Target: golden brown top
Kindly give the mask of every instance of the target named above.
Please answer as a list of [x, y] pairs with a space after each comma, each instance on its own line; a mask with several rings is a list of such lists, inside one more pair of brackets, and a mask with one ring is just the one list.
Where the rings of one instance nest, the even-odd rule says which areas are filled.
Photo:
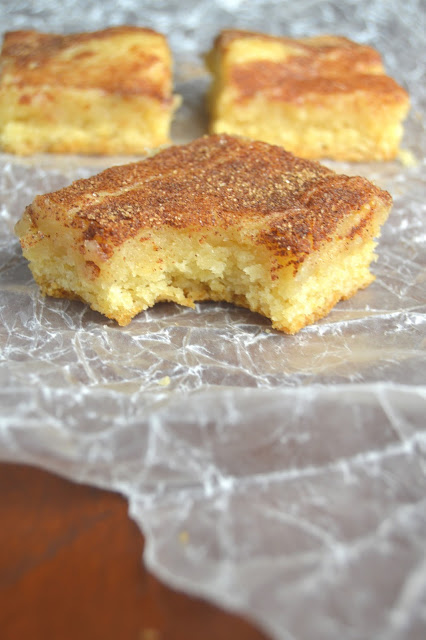
[[14, 86], [19, 88], [51, 86], [84, 89], [97, 89], [105, 92], [126, 95], [144, 94], [169, 101], [171, 90], [171, 58], [167, 42], [164, 36], [150, 29], [138, 27], [123, 26], [113, 27], [97, 32], [62, 35], [41, 33], [33, 30], [9, 32], [5, 34], [1, 56], [2, 70], [1, 83], [3, 87]]
[[270, 36], [253, 32], [237, 30], [225, 30], [215, 40], [215, 51], [221, 60], [224, 68], [224, 78], [235, 90], [239, 98], [243, 100], [261, 92], [271, 100], [296, 101], [307, 99], [314, 94], [349, 93], [360, 91], [372, 92], [385, 100], [400, 101], [407, 101], [407, 93], [392, 79], [385, 74], [380, 55], [376, 50], [369, 46], [357, 44], [343, 37], [326, 35], [300, 39]]
[[200, 138], [186, 145], [171, 147], [143, 161], [111, 168], [91, 178], [77, 181], [67, 187], [53, 193], [37, 197], [27, 210], [34, 228], [42, 232], [52, 223], [73, 230], [84, 251], [85, 243], [96, 243], [107, 258], [121, 244], [141, 231], [166, 227], [201, 233], [219, 228], [240, 230], [249, 241], [265, 246], [277, 255], [291, 255], [300, 261], [333, 233], [345, 217], [361, 210], [367, 203], [378, 202], [390, 207], [392, 197], [363, 178], [338, 175], [318, 163], [297, 158], [280, 147], [226, 135], [214, 135]]

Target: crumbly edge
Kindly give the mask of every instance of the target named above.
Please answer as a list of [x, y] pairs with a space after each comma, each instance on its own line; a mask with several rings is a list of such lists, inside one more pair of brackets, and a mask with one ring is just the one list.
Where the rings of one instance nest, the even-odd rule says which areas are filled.
[[287, 333], [295, 333], [308, 324], [324, 317], [339, 300], [352, 296], [357, 290], [366, 286], [374, 279], [369, 269], [374, 256], [374, 237], [379, 235], [380, 225], [389, 213], [386, 207], [377, 205], [377, 210], [370, 220], [368, 229], [348, 237], [336, 235], [309, 256], [296, 271], [291, 264], [279, 265], [276, 258], [263, 247], [250, 244], [235, 233], [212, 234], [168, 229], [154, 231], [146, 228], [117, 249], [109, 260], [95, 261], [73, 246], [69, 237], [64, 244], [45, 236], [40, 236], [22, 223], [20, 227], [21, 241], [35, 279], [44, 294], [58, 297], [77, 298], [86, 302], [94, 309], [125, 326], [138, 313], [160, 301], [172, 301], [187, 306], [193, 306], [195, 301], [206, 300], [227, 301], [246, 307], [271, 319], [273, 327]]

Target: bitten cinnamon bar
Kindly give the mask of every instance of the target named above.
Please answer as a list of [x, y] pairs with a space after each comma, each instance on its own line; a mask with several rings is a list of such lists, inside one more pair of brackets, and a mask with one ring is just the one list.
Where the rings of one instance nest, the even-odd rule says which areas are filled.
[[297, 158], [280, 147], [224, 135], [204, 136], [186, 145], [170, 147], [141, 162], [111, 168], [91, 178], [78, 181], [56, 192], [36, 197], [15, 228], [34, 277], [44, 294], [58, 297], [77, 298], [124, 326], [138, 313], [160, 301], [173, 301], [188, 307], [201, 300], [229, 301], [265, 315], [276, 329], [292, 333], [326, 315], [339, 300], [348, 298], [374, 280], [369, 268], [374, 257], [375, 239], [391, 208], [391, 196], [363, 178], [339, 175], [315, 162]]

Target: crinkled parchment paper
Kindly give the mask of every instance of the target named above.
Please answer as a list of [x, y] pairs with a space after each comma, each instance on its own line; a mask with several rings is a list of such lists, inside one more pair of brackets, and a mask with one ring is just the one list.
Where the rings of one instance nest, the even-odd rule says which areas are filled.
[[64, 0], [60, 3], [41, 1], [1, 3], [1, 29], [33, 28], [63, 32], [97, 29], [111, 24], [132, 23], [151, 26], [168, 34], [175, 57], [177, 89], [185, 98], [173, 130], [175, 142], [187, 141], [206, 131], [203, 96], [208, 80], [200, 57], [221, 27], [236, 26], [298, 36], [333, 31], [376, 46], [383, 55], [389, 73], [410, 90], [412, 105], [403, 145], [416, 159], [412, 167], [402, 163], [329, 165], [342, 172], [364, 175], [392, 193], [395, 205], [380, 241], [375, 283], [348, 301], [338, 304], [327, 318], [292, 337], [273, 331], [265, 318], [225, 304], [199, 304], [196, 311], [161, 303], [122, 328], [79, 303], [41, 298], [12, 231], [24, 208], [36, 194], [49, 191], [125, 159], [107, 159], [45, 156], [23, 159], [0, 155], [1, 204], [0, 215], [1, 409], [0, 458], [32, 463], [74, 479], [121, 491], [129, 500], [130, 512], [147, 537], [145, 560], [152, 571], [170, 584], [247, 615], [274, 638], [313, 640], [415, 640], [426, 637], [426, 335], [425, 84], [424, 61], [425, 11], [424, 1], [271, 1], [132, 2]]

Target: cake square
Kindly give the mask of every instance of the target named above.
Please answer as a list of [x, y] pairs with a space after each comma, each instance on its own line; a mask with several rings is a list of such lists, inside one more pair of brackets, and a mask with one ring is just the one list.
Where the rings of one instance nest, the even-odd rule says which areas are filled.
[[402, 122], [408, 111], [409, 101], [407, 92], [385, 73], [379, 53], [371, 47], [355, 43], [343, 37], [329, 35], [298, 39], [271, 36], [260, 33], [236, 30], [226, 30], [219, 34], [206, 60], [213, 77], [208, 97], [210, 114], [210, 132], [236, 134], [280, 145], [299, 156], [312, 159], [325, 158], [351, 161], [390, 160], [396, 156], [403, 131]]
[[118, 26], [95, 32], [63, 35], [41, 33], [33, 30], [9, 32], [5, 34], [1, 55], [0, 96], [0, 147], [3, 151], [23, 155], [41, 152], [91, 154], [133, 154], [170, 143], [169, 133], [172, 116], [179, 102], [178, 97], [172, 95], [171, 55], [165, 36], [150, 29], [130, 26]]
[[173, 301], [189, 307], [202, 300], [226, 301], [247, 307], [270, 318], [274, 327], [290, 334], [326, 315], [339, 300], [348, 298], [374, 280], [369, 268], [374, 257], [375, 239], [391, 208], [391, 196], [364, 178], [339, 175], [315, 162], [298, 158], [278, 146], [223, 134], [203, 137], [186, 145], [170, 147], [142, 161], [114, 167], [88, 179], [82, 179], [56, 192], [36, 197], [15, 227], [33, 275], [44, 295], [80, 299], [121, 325], [126, 325], [136, 314], [160, 301]]

